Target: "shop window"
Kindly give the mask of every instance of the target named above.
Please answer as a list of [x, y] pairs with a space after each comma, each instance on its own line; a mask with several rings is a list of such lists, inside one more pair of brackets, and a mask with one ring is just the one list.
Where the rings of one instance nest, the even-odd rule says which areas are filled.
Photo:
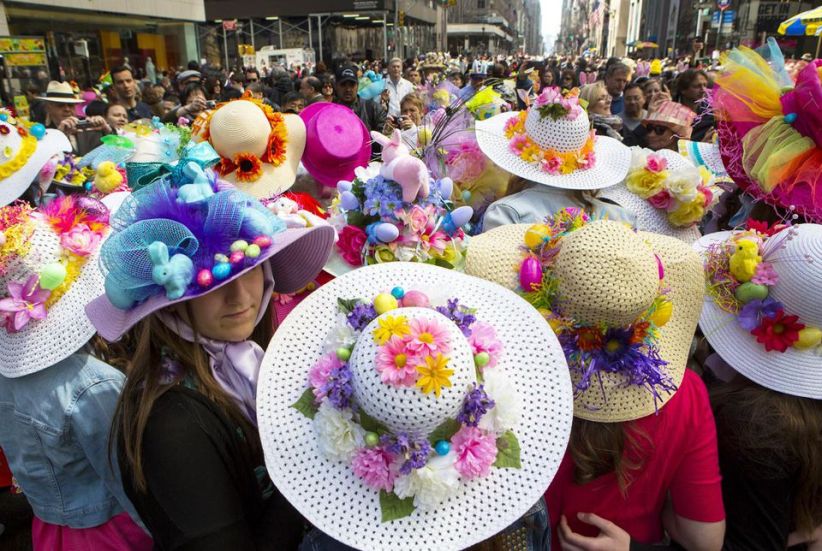
[[485, 9], [486, 7], [486, 1], [484, 0], [477, 0], [477, 8], [480, 9]]

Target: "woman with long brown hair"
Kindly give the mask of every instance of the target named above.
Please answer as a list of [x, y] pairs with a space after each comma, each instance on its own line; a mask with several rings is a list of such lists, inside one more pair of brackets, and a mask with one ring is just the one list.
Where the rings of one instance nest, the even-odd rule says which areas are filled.
[[115, 231], [102, 250], [106, 293], [87, 305], [87, 313], [102, 337], [112, 341], [136, 327], [136, 346], [112, 428], [126, 491], [160, 549], [288, 549], [297, 547], [303, 532], [302, 519], [275, 490], [265, 472], [256, 424], [256, 382], [263, 351], [272, 332], [269, 304], [272, 292], [294, 292], [311, 280], [326, 261], [334, 236], [331, 227], [289, 230], [254, 198], [232, 189], [227, 191], [210, 171], [190, 170], [136, 191], [126, 202], [112, 224]]
[[[716, 354], [704, 362], [719, 379], [728, 380], [712, 389], [711, 397], [717, 425], [723, 494], [727, 512], [726, 550], [776, 550], [800, 543], [812, 543], [811, 549], [822, 548], [822, 361], [817, 351], [822, 341], [822, 297], [818, 291], [822, 281], [818, 264], [822, 263], [822, 224], [799, 224], [774, 233], [764, 222], [760, 231], [724, 232], [703, 237], [696, 245], [705, 254], [706, 279], [712, 300], [706, 302], [699, 324]], [[748, 277], [743, 266], [731, 259], [746, 247], [753, 253], [749, 267], [755, 272], [752, 281], [739, 282]], [[727, 283], [738, 284], [742, 291], [729, 295], [724, 293]], [[768, 295], [761, 300], [747, 296], [748, 289]]]

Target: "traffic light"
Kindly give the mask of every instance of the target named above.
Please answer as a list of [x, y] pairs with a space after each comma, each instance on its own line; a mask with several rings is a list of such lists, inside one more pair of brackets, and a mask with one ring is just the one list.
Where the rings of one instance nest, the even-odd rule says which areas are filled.
[[401, 9], [398, 14], [398, 26], [402, 27], [405, 23], [405, 12]]

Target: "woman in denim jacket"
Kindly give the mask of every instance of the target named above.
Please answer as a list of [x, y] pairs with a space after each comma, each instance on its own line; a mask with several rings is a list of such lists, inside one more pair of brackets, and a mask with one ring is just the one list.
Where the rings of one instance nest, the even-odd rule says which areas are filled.
[[34, 511], [32, 537], [35, 550], [80, 549], [148, 550], [153, 541], [135, 521], [132, 507], [123, 490], [115, 460], [110, 462], [108, 430], [124, 379], [123, 373], [89, 354], [88, 343], [96, 332], [82, 309], [86, 301], [101, 291], [104, 281], [97, 265], [98, 247], [109, 231], [107, 207], [96, 199], [63, 197], [36, 211], [17, 205], [0, 208], [0, 350], [0, 419], [0, 444], [7, 456], [10, 467]]

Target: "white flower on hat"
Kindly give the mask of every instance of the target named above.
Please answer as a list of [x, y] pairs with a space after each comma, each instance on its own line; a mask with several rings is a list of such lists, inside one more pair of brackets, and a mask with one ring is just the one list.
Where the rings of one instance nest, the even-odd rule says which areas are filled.
[[358, 425], [352, 421], [352, 413], [351, 409], [337, 410], [327, 399], [320, 406], [313, 420], [314, 429], [318, 439], [318, 445], [323, 455], [329, 459], [340, 461], [348, 461], [352, 459], [356, 451], [364, 446], [364, 430]]
[[394, 480], [394, 492], [399, 498], [403, 499], [414, 496], [414, 506], [422, 511], [431, 511], [435, 509], [446, 500], [456, 494], [459, 488], [459, 474], [455, 466], [456, 454], [452, 451], [444, 456], [435, 456], [422, 468], [413, 470], [407, 475], [402, 475]]
[[517, 393], [509, 379], [504, 372], [498, 369], [486, 369], [483, 374], [484, 391], [495, 403], [494, 407], [481, 418], [478, 427], [489, 432], [500, 434], [512, 429], [518, 424], [521, 414], [521, 406]]
[[696, 198], [698, 185], [701, 184], [701, 176], [699, 170], [694, 167], [684, 167], [670, 172], [667, 186], [670, 193], [679, 201], [683, 203], [690, 203]]
[[382, 163], [375, 162], [371, 162], [367, 167], [357, 167], [354, 169], [355, 177], [361, 181], [365, 182], [374, 178], [380, 174], [380, 170], [382, 166]]
[[345, 314], [338, 313], [335, 321], [335, 325], [328, 337], [325, 346], [325, 352], [335, 352], [340, 348], [352, 349], [357, 340], [357, 335], [353, 328], [348, 323]]

